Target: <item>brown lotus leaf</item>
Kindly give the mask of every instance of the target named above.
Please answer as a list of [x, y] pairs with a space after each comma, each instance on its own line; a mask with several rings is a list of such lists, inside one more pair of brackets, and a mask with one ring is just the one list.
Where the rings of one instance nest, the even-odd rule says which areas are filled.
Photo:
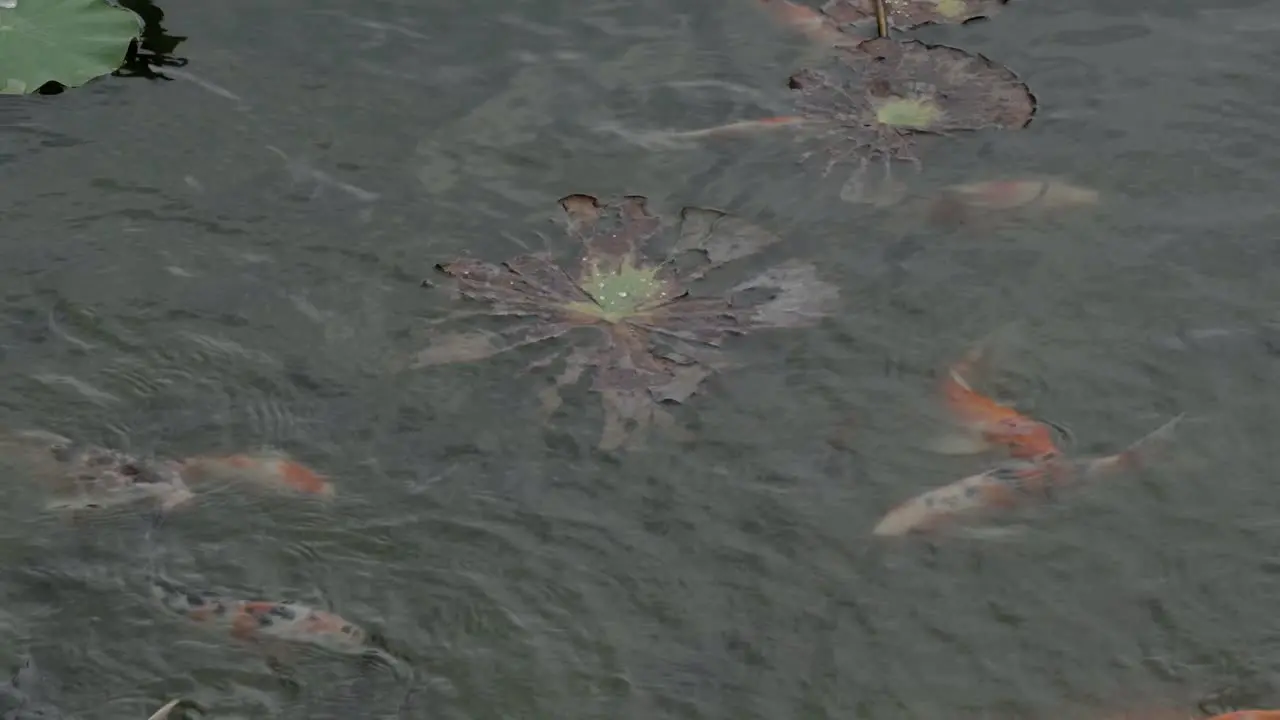
[[1028, 125], [1036, 110], [1035, 98], [1012, 71], [982, 56], [946, 46], [932, 46], [912, 40], [900, 41], [875, 37], [852, 48], [840, 49], [835, 59], [823, 68], [802, 70], [791, 77], [788, 85], [799, 94], [798, 104], [802, 114], [813, 122], [835, 156], [832, 162], [851, 157], [865, 164], [868, 159], [914, 159], [914, 137], [921, 134], [946, 134], [990, 128], [1017, 129]]
[[476, 361], [516, 348], [558, 339], [574, 330], [588, 330], [580, 342], [563, 338], [565, 347], [535, 363], [540, 368], [561, 359], [565, 368], [539, 396], [548, 414], [563, 405], [557, 389], [577, 383], [586, 372], [593, 376], [592, 388], [601, 395], [605, 415], [600, 446], [608, 450], [639, 439], [651, 425], [674, 425], [662, 404], [685, 402], [714, 370], [722, 366], [720, 345], [726, 337], [762, 329], [807, 326], [831, 311], [837, 288], [818, 278], [812, 265], [786, 261], [718, 294], [697, 293], [706, 274], [781, 242], [779, 237], [720, 211], [686, 207], [673, 228], [648, 212], [646, 198], [628, 195], [608, 204], [588, 195], [574, 194], [560, 200], [575, 247], [576, 270], [567, 272], [548, 253], [523, 255], [498, 264], [465, 258], [438, 265], [437, 270], [454, 279], [459, 297], [481, 304], [479, 312], [458, 312], [442, 320], [460, 324], [488, 316], [507, 318], [507, 327], [448, 330], [436, 334], [427, 348], [416, 355], [413, 368]]
[[[906, 30], [929, 24], [961, 24], [975, 19], [989, 17], [999, 12], [1009, 0], [884, 0], [887, 18], [890, 27]], [[841, 27], [850, 26], [874, 25], [876, 21], [875, 0], [829, 0], [820, 10]]]

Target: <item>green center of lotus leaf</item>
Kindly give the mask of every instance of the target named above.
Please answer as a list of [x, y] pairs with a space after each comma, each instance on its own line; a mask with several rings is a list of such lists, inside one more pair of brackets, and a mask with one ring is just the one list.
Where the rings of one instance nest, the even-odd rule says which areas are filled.
[[876, 118], [879, 123], [896, 128], [922, 130], [926, 130], [936, 125], [943, 116], [943, 111], [930, 98], [892, 98], [876, 104]]
[[959, 18], [965, 15], [969, 12], [967, 5], [963, 0], [934, 0], [935, 10], [941, 16], [951, 19]]
[[566, 306], [573, 311], [593, 316], [612, 323], [638, 313], [642, 306], [664, 298], [667, 292], [667, 285], [658, 277], [659, 267], [636, 265], [624, 262], [615, 271], [594, 266], [584, 272], [579, 281], [579, 286], [593, 297], [596, 302], [574, 302]]

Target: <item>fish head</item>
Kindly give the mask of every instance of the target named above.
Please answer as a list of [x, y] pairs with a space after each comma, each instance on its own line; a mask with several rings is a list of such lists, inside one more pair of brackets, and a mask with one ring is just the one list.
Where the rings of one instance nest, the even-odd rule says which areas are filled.
[[187, 502], [192, 496], [182, 479], [178, 465], [170, 461], [142, 459], [120, 452], [103, 448], [89, 447], [81, 450], [71, 462], [66, 474], [71, 482], [73, 492], [59, 496], [45, 505], [52, 510], [96, 510], [126, 505], [145, 500], [154, 500], [167, 510]]
[[368, 641], [368, 633], [362, 628], [333, 613], [315, 610], [307, 618], [306, 625], [307, 631], [315, 636], [320, 643], [327, 646], [349, 650], [354, 649], [362, 649]]

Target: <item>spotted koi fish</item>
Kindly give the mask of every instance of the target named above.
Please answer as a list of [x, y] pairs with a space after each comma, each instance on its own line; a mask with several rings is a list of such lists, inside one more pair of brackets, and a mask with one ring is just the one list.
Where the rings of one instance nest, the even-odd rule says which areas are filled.
[[998, 511], [1012, 509], [1031, 502], [1051, 499], [1057, 490], [1141, 466], [1153, 450], [1171, 440], [1174, 427], [1183, 418], [1179, 415], [1119, 453], [1094, 459], [1074, 460], [1055, 454], [1033, 459], [1013, 459], [994, 468], [919, 495], [892, 509], [872, 531], [875, 536], [896, 536], [931, 531]]
[[184, 482], [179, 464], [171, 461], [141, 457], [94, 445], [78, 444], [60, 435], [38, 430], [22, 430], [4, 433], [0, 440], [0, 451], [7, 457], [24, 463], [26, 469], [46, 484], [52, 497], [45, 505], [49, 510], [97, 510], [146, 501], [155, 502], [165, 512], [186, 503], [194, 497]]
[[1016, 410], [974, 390], [967, 379], [983, 356], [981, 348], [973, 348], [959, 361], [951, 366], [940, 384], [940, 393], [949, 412], [959, 426], [957, 430], [934, 440], [933, 450], [947, 454], [971, 454], [1002, 446], [1014, 459], [1046, 461], [1061, 454], [1054, 441], [1050, 426], [1026, 416]]
[[155, 576], [151, 582], [153, 597], [166, 609], [198, 622], [225, 629], [234, 638], [250, 641], [273, 640], [305, 644], [344, 654], [364, 654], [377, 651], [369, 644], [368, 632], [336, 614], [287, 601], [256, 601], [227, 598], [205, 593], [195, 593], [171, 581]]

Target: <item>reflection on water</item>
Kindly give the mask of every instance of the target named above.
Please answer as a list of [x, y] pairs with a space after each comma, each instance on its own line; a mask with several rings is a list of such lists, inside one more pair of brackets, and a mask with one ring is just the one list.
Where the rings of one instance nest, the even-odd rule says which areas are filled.
[[[1270, 601], [1276, 593], [1277, 510], [1268, 435], [1276, 420], [1274, 188], [1279, 100], [1269, 74], [1280, 54], [1266, 29], [1280, 21], [1278, 2], [1011, 3], [991, 22], [918, 29], [913, 36], [981, 53], [1016, 70], [1042, 103], [1035, 122], [1017, 133], [980, 133], [933, 143], [900, 208], [842, 202], [846, 177], [797, 162], [806, 147], [772, 134], [662, 144], [652, 132], [696, 129], [787, 112], [786, 78], [816, 54], [749, 0], [695, 3], [322, 1], [212, 4], [173, 0], [163, 4], [164, 52], [188, 62], [150, 67], [170, 80], [112, 76], [62, 94], [0, 102], [0, 196], [5, 208], [2, 425], [38, 429], [140, 456], [168, 458], [281, 450], [333, 481], [331, 504], [226, 489], [157, 519], [146, 511], [73, 518], [41, 512], [41, 486], [9, 464], [0, 532], [2, 671], [35, 657], [48, 702], [85, 717], [143, 718], [174, 696], [198, 702], [214, 717], [1073, 718], [1279, 703]], [[544, 425], [525, 369], [539, 350], [438, 370], [390, 374], [391, 359], [421, 348], [422, 319], [457, 307], [419, 286], [435, 263], [466, 255], [494, 263], [563, 237], [550, 222], [557, 197], [645, 194], [656, 207], [715, 206], [768, 229], [841, 290], [837, 312], [814, 328], [725, 340], [736, 362], [671, 413], [693, 438], [621, 454], [596, 451], [603, 414], [587, 386], [565, 392], [556, 422]], [[1019, 409], [1070, 428], [1081, 456], [1103, 456], [1184, 411], [1177, 447], [1160, 464], [1017, 515], [1016, 536], [873, 543], [869, 531], [895, 502], [983, 469], [991, 459], [927, 453], [938, 373], [973, 341], [1010, 322], [1023, 327], [1017, 352], [1001, 359], [994, 389], [1016, 385]], [[147, 587], [149, 568], [218, 598], [286, 600], [339, 615], [379, 638], [394, 664], [226, 634], [157, 610]], [[1098, 192], [1096, 206], [994, 217], [956, 198], [957, 187], [1026, 177]]]

